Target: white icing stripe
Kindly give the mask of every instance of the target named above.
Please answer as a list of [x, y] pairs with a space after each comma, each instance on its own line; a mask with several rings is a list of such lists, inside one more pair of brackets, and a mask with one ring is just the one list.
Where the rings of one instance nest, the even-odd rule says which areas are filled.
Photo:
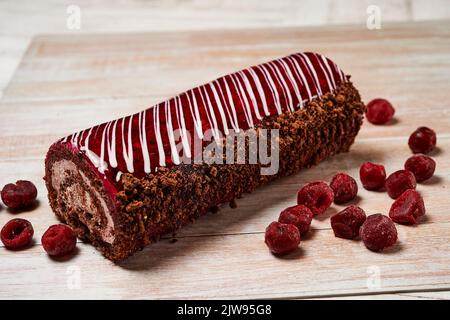
[[168, 136], [171, 149], [171, 154], [173, 162], [177, 165], [180, 163], [179, 155], [177, 151], [176, 144], [174, 136], [174, 129], [173, 129], [171, 113], [170, 106], [169, 102], [165, 101], [165, 112]]
[[80, 147], [80, 150], [85, 151], [86, 155], [91, 162], [99, 171], [99, 172], [103, 173], [106, 168], [107, 168], [107, 164], [103, 163], [98, 155], [93, 152], [93, 151], [89, 149], [89, 142], [92, 132], [93, 129], [96, 128], [98, 131], [98, 127], [93, 127], [94, 128], [90, 128], [87, 134], [84, 142], [84, 146]]
[[[297, 61], [291, 57], [287, 57], [288, 62], [292, 62], [291, 63], [294, 67], [293, 69], [294, 71], [301, 80], [307, 91], [308, 95], [308, 99], [311, 100], [312, 98], [312, 94], [308, 83], [302, 69], [301, 68]], [[301, 101], [304, 102], [306, 101]]]
[[[84, 141], [84, 143], [83, 150], [87, 152], [88, 154], [89, 152], [89, 139], [93, 128], [90, 128], [88, 132]], [[82, 133], [81, 138], [83, 135]], [[83, 132], [84, 134], [84, 131]], [[89, 157], [89, 154], [88, 155]]]
[[143, 110], [145, 111], [139, 113], [139, 134], [142, 153], [144, 166], [144, 171], [145, 173], [149, 173], [151, 172], [151, 168], [150, 157], [147, 143], [146, 120], [146, 110]]
[[80, 131], [78, 134], [77, 132], [76, 140], [76, 144], [80, 145], [80, 147], [83, 141], [84, 134], [86, 130], [84, 130]]
[[131, 115], [130, 118], [128, 126], [127, 143], [125, 141], [125, 121], [126, 117], [121, 119], [122, 135], [122, 151], [124, 161], [125, 161], [128, 172], [133, 173], [134, 171], [133, 155], [132, 134], [131, 136], [132, 130], [132, 123], [133, 115]]
[[220, 90], [221, 96], [224, 102], [225, 102], [225, 106], [231, 123], [236, 133], [240, 132], [240, 129], [237, 116], [236, 113], [236, 108], [234, 104], [232, 95], [231, 94], [227, 79], [227, 76], [223, 78], [228, 99], [225, 99], [224, 95], [223, 94], [222, 89]]
[[[217, 80], [216, 80], [211, 83], [209, 83], [209, 85], [212, 91], [214, 100], [215, 101], [218, 108], [219, 113], [221, 117], [223, 128], [224, 134], [227, 135], [229, 134], [229, 130], [228, 125], [224, 111], [219, 97], [217, 92], [215, 88], [215, 84], [217, 83]], [[208, 98], [208, 102], [211, 103], [211, 102]]]
[[133, 115], [130, 116], [130, 117], [128, 129], [128, 139], [127, 154], [129, 155], [127, 159], [127, 168], [129, 168], [130, 173], [133, 173], [134, 171], [133, 152], [132, 135]]
[[109, 137], [109, 131], [108, 129], [107, 141], [108, 153], [108, 157], [110, 165], [114, 168], [116, 168], [118, 164], [117, 162], [116, 153], [116, 132], [117, 124], [118, 120], [115, 120], [112, 129], [112, 136], [110, 140]]
[[79, 131], [75, 133], [72, 137], [71, 143], [74, 145], [78, 145], [78, 136], [80, 132], [81, 131]]
[[337, 67], [336, 63], [332, 62], [334, 61], [329, 60], [329, 63], [331, 63], [335, 72], [338, 74], [339, 78], [339, 80], [343, 82], [344, 80], [342, 76], [341, 70]]
[[333, 89], [333, 87], [330, 78], [328, 74], [324, 68], [322, 63], [321, 62], [321, 61], [317, 55], [313, 56], [315, 57], [317, 63], [325, 76], [329, 90], [332, 91]]
[[[203, 139], [203, 135], [202, 122], [199, 114], [199, 110], [197, 102], [195, 97], [195, 93], [194, 90], [189, 90], [186, 94], [188, 100], [189, 106], [192, 116], [196, 130], [199, 139]], [[192, 106], [191, 98], [190, 97], [190, 93], [192, 93], [192, 99], [194, 106]]]
[[345, 82], [345, 75], [342, 70], [338, 68], [338, 67], [332, 60], [331, 62], [336, 72], [339, 76], [341, 81]]
[[283, 76], [279, 70], [277, 65], [272, 62], [266, 63], [273, 72], [278, 82], [281, 86], [285, 100], [288, 104], [287, 107], [290, 112], [294, 111], [294, 107], [292, 97], [288, 86]]
[[94, 138], [97, 137], [98, 131], [101, 126], [96, 126], [96, 129], [94, 134]]
[[[216, 134], [215, 127], [210, 116], [208, 111], [206, 102], [203, 96], [202, 87], [199, 87], [198, 90], [205, 113], [208, 121], [209, 127], [212, 131], [214, 137], [216, 137]], [[193, 90], [193, 92], [195, 96], [195, 92]]]
[[[335, 78], [334, 74], [336, 73], [339, 77], [339, 80], [343, 81], [342, 77], [342, 73], [341, 75], [340, 70], [338, 70], [337, 66], [333, 61], [327, 60], [328, 65], [330, 65], [334, 71], [334, 73], [332, 70], [333, 77]], [[325, 58], [326, 60], [326, 57]]]
[[[109, 122], [103, 129], [101, 142], [100, 149], [100, 163], [104, 164], [105, 154], [105, 146], [106, 134], [111, 122]], [[103, 164], [102, 168], [99, 168], [99, 171], [103, 174], [106, 169], [106, 168]]]
[[276, 86], [275, 85], [270, 75], [265, 68], [264, 65], [259, 65], [257, 66], [256, 66], [262, 73], [269, 87], [274, 99], [276, 109], [278, 114], [281, 114], [282, 112], [279, 96], [277, 91], [275, 91]]
[[[212, 129], [212, 133], [215, 140], [219, 142], [220, 136], [220, 134], [216, 118], [210, 100], [209, 95], [207, 94], [205, 86], [201, 86], [203, 87], [200, 87], [200, 92], [203, 104], [205, 107], [205, 112], [207, 115], [208, 120], [210, 124], [210, 128]], [[206, 97], [206, 101], [205, 102], [204, 97], [202, 89], [205, 91], [204, 93]], [[208, 109], [206, 107], [207, 105]]]
[[302, 53], [297, 54], [301, 57], [302, 57], [303, 61], [306, 62], [306, 66], [308, 71], [311, 75], [315, 83], [316, 90], [319, 94], [321, 96], [323, 95], [318, 77], [316, 72], [311, 62], [308, 57], [304, 54]]
[[[233, 83], [236, 89], [236, 90], [239, 94], [238, 95], [240, 98], [242, 109], [248, 125], [250, 126], [248, 127], [254, 127], [251, 111], [247, 97], [238, 77], [231, 77]], [[241, 97], [243, 97], [243, 101]]]
[[[185, 156], [191, 157], [191, 135], [196, 131], [199, 138], [204, 139], [204, 127], [212, 129], [214, 139], [220, 141], [222, 134], [228, 135], [231, 128], [236, 132], [249, 128], [254, 128], [255, 124], [265, 116], [280, 114], [286, 110], [293, 111], [303, 107], [303, 103], [322, 96], [324, 92], [332, 92], [340, 82], [347, 80], [342, 70], [332, 61], [321, 55], [312, 53], [298, 53], [287, 57], [275, 60], [234, 73], [188, 91], [169, 100], [139, 113], [74, 133], [59, 140], [62, 143], [69, 142], [81, 149], [102, 174], [110, 167], [118, 168], [117, 156], [121, 156], [120, 163], [125, 163], [115, 175], [118, 180], [124, 171], [132, 173], [136, 170], [149, 174], [152, 170], [152, 163], [157, 170], [157, 162], [161, 166], [166, 166], [166, 152], [170, 152], [174, 165], [181, 164], [174, 133], [174, 124], [179, 132]], [[144, 165], [137, 167], [134, 162], [138, 158], [134, 153], [140, 146]], [[161, 121], [160, 108], [164, 108], [166, 122]], [[116, 140], [117, 125], [122, 128]], [[192, 123], [190, 118], [185, 119], [185, 111], [192, 117]], [[156, 142], [152, 141], [153, 137], [150, 130], [154, 130]], [[219, 127], [219, 117], [223, 127]], [[314, 85], [315, 94], [311, 91]], [[155, 159], [159, 156], [159, 162]]]
[[257, 89], [262, 101], [263, 107], [264, 112], [267, 117], [268, 115], [269, 117], [270, 113], [269, 109], [267, 105], [267, 101], [262, 85], [258, 76], [254, 70], [252, 69], [247, 69], [252, 77], [256, 85]]
[[333, 91], [336, 87], [336, 85], [333, 73], [327, 61], [323, 55], [320, 55], [322, 61], [326, 68], [327, 73], [328, 71], [328, 76], [329, 74], [333, 86], [332, 89]]
[[[244, 100], [242, 100], [241, 91], [240, 93], [239, 88], [235, 79], [234, 79], [233, 75], [230, 74], [229, 77], [231, 80], [231, 84], [233, 85], [234, 89], [235, 93], [236, 92], [239, 99], [240, 105], [241, 110], [244, 112], [244, 115], [248, 125], [248, 123], [251, 123], [253, 126], [253, 122], [251, 118], [249, 118], [247, 112], [245, 112]], [[231, 88], [230, 89], [231, 91]]]
[[190, 159], [191, 155], [190, 145], [188, 140], [187, 133], [185, 125], [185, 120], [182, 106], [181, 105], [180, 97], [178, 95], [175, 99], [175, 107], [178, 125], [178, 126], [181, 130], [181, 138], [184, 151], [184, 155]]
[[292, 87], [294, 90], [300, 105], [302, 108], [303, 103], [302, 98], [298, 84], [298, 83], [295, 79], [289, 67], [282, 59], [279, 59], [275, 61], [279, 63], [280, 63], [284, 70], [287, 75]]
[[[246, 89], [246, 92], [248, 92], [252, 101], [252, 103], [253, 109], [256, 115], [257, 119], [262, 119], [262, 117], [259, 111], [258, 104], [254, 93], [249, 81], [247, 77], [243, 71], [241, 71], [236, 74], [238, 77], [239, 78], [244, 81], [244, 85]], [[234, 78], [232, 77], [231, 77], [232, 79]], [[267, 109], [267, 104], [266, 107]]]
[[159, 165], [161, 166], [165, 166], [165, 153], [162, 141], [162, 139], [160, 127], [160, 118], [159, 114], [160, 106], [158, 103], [153, 109], [154, 130], [158, 149], [159, 161]]

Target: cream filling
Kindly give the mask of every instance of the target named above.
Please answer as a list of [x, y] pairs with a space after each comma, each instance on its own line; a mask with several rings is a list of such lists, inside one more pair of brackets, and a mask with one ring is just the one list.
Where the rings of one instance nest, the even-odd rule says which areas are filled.
[[[66, 196], [66, 206], [84, 211], [88, 214], [83, 216], [79, 216], [80, 221], [88, 227], [92, 233], [94, 228], [99, 232], [103, 240], [104, 241], [111, 244], [114, 240], [114, 223], [107, 205], [105, 201], [98, 191], [93, 187], [91, 182], [82, 171], [78, 169], [74, 162], [64, 159], [62, 159], [54, 163], [52, 167], [52, 174], [51, 183], [56, 192], [58, 197], [63, 192]], [[98, 199], [100, 203], [106, 218], [106, 226], [101, 225], [95, 226], [95, 215], [99, 213], [90, 194], [91, 191], [94, 194], [96, 199]], [[87, 191], [80, 183], [74, 183], [63, 190], [61, 186], [69, 176], [68, 173], [72, 173], [73, 176], [81, 178], [89, 188]], [[92, 219], [86, 218], [89, 214], [92, 215]]]

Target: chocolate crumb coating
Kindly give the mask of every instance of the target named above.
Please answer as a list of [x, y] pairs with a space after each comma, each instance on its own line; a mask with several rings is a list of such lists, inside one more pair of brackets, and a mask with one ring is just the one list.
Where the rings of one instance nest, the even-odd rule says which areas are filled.
[[[113, 243], [104, 242], [95, 228], [86, 228], [79, 217], [87, 214], [84, 212], [77, 212], [76, 208], [62, 207], [65, 203], [55, 195], [55, 191], [49, 181], [51, 164], [58, 157], [51, 155], [46, 164], [46, 178], [50, 203], [60, 219], [74, 228], [81, 238], [88, 240], [110, 260], [117, 262], [140, 250], [150, 243], [159, 240], [162, 235], [172, 233], [210, 211], [217, 212], [219, 205], [230, 202], [233, 207], [234, 199], [239, 198], [245, 193], [250, 193], [256, 188], [280, 177], [296, 174], [301, 168], [307, 168], [339, 152], [347, 152], [354, 141], [362, 123], [365, 107], [358, 92], [349, 80], [340, 84], [335, 91], [306, 103], [303, 109], [288, 113], [267, 117], [255, 128], [270, 129], [279, 129], [279, 171], [274, 175], [261, 175], [261, 164], [182, 164], [171, 167], [159, 167], [157, 171], [143, 178], [138, 178], [128, 173], [123, 174], [120, 181], [121, 190], [117, 192], [114, 202], [106, 204], [113, 214], [115, 237]], [[80, 161], [80, 167], [90, 180], [100, 183]], [[98, 223], [103, 223], [105, 218], [100, 216]], [[96, 190], [101, 190], [100, 184]]]

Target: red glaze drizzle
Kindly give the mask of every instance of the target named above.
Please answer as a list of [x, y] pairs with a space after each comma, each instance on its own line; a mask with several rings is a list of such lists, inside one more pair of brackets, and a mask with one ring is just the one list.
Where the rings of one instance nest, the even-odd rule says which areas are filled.
[[[180, 163], [179, 153], [175, 147], [182, 142], [183, 154], [193, 156], [192, 146], [194, 139], [203, 139], [203, 146], [210, 141], [203, 134], [211, 129], [213, 133], [213, 138], [219, 138], [232, 130], [236, 132], [253, 128], [264, 117], [293, 111], [303, 108], [304, 103], [334, 90], [338, 85], [346, 80], [343, 72], [334, 62], [319, 54], [307, 52], [294, 54], [224, 76], [211, 82], [187, 91], [138, 113], [92, 127], [63, 138], [58, 143], [71, 144], [71, 149], [83, 151], [91, 163], [98, 168], [99, 174], [115, 185], [122, 173], [132, 173], [137, 177], [142, 177], [154, 171], [160, 166], [172, 166]], [[179, 129], [180, 137], [173, 137], [173, 131]]]

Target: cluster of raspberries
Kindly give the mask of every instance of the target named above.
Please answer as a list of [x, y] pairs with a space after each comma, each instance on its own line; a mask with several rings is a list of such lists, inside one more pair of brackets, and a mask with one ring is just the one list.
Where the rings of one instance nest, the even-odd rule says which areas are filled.
[[[3, 202], [14, 214], [25, 210], [32, 209], [36, 206], [37, 190], [35, 186], [32, 182], [25, 180], [20, 180], [15, 183], [6, 184], [1, 191], [1, 197]], [[73, 252], [76, 246], [76, 236], [73, 231], [69, 226], [61, 224], [57, 224], [49, 227], [47, 231], [42, 235], [41, 244], [48, 255], [55, 257], [61, 257]], [[6, 223], [1, 230], [0, 234], [0, 238], [5, 247], [10, 250], [19, 250], [29, 247], [32, 243], [34, 232], [33, 226], [28, 220], [20, 218], [15, 218]]]
[[[402, 170], [395, 171], [386, 178], [386, 172], [383, 165], [366, 162], [360, 166], [360, 179], [363, 187], [368, 190], [385, 190], [394, 201], [389, 211], [389, 216], [378, 213], [367, 216], [363, 209], [355, 205], [350, 205], [343, 210], [331, 217], [331, 227], [336, 237], [347, 239], [360, 238], [368, 249], [375, 251], [380, 251], [394, 245], [397, 240], [397, 230], [394, 223], [409, 225], [416, 224], [425, 213], [425, 206], [422, 196], [416, 190], [416, 182], [422, 182], [431, 178], [435, 172], [436, 164], [434, 160], [426, 154], [432, 151], [436, 145], [436, 134], [432, 129], [425, 127], [420, 127], [409, 136], [408, 145], [414, 154], [407, 159]], [[329, 184], [323, 181], [317, 181], [306, 184], [297, 193], [297, 205], [289, 207], [281, 212], [278, 221], [274, 221], [266, 228], [265, 241], [271, 252], [276, 255], [283, 255], [291, 252], [298, 248], [301, 238], [309, 231], [313, 217], [324, 213], [333, 203], [344, 204], [354, 200], [358, 192], [358, 185], [354, 178], [343, 172], [339, 172], [334, 176]], [[385, 124], [391, 120], [395, 111], [391, 104], [385, 99], [375, 99], [369, 103], [366, 116], [371, 123], [378, 124]]]

